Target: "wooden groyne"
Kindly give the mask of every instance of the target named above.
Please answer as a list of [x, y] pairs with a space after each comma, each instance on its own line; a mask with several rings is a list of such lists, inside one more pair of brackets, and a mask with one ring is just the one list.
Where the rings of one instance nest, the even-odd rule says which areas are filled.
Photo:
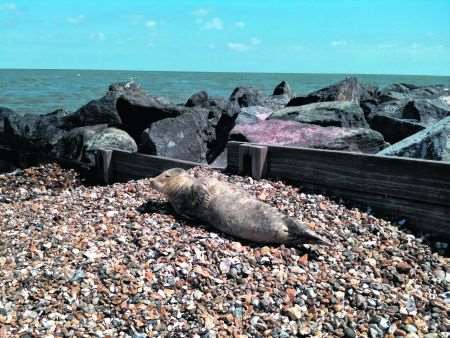
[[[364, 208], [371, 208], [375, 214], [392, 220], [405, 222], [407, 226], [426, 233], [445, 241], [450, 241], [450, 164], [444, 162], [380, 156], [346, 152], [234, 142], [229, 142], [227, 148], [228, 164], [227, 168], [215, 168], [232, 174], [247, 175], [256, 178], [267, 178], [283, 180], [301, 187], [304, 191], [324, 194]], [[105, 184], [155, 176], [167, 169], [177, 167], [186, 169], [205, 164], [138, 153], [130, 153], [114, 150], [99, 150], [97, 154], [95, 167], [90, 167], [83, 163], [71, 160], [55, 159], [64, 166], [94, 173], [97, 182]], [[0, 158], [7, 156], [18, 156], [5, 147], [0, 147]]]

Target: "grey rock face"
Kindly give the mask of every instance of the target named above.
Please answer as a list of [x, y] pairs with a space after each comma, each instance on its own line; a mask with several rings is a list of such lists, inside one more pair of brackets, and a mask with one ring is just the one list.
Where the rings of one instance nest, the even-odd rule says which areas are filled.
[[229, 99], [230, 102], [240, 107], [245, 107], [263, 105], [264, 99], [264, 95], [261, 91], [251, 87], [236, 87], [232, 93]]
[[351, 77], [325, 88], [312, 92], [305, 96], [301, 96], [295, 97], [286, 105], [291, 106], [299, 106], [303, 105], [317, 102], [336, 101], [351, 101], [359, 104], [361, 97], [364, 91], [361, 85], [355, 77]]
[[289, 97], [293, 97], [293, 91], [289, 84], [285, 81], [283, 81], [275, 87], [273, 92], [273, 96], [285, 95]]
[[111, 126], [116, 126], [122, 123], [121, 119], [116, 108], [117, 99], [124, 94], [135, 95], [144, 94], [141, 88], [134, 82], [124, 82], [110, 85], [108, 92], [100, 99], [92, 100], [72, 114], [70, 118], [67, 122], [70, 129], [89, 125], [102, 124], [107, 124]]
[[277, 111], [270, 115], [269, 119], [275, 119], [295, 121], [297, 122], [314, 124], [326, 127], [328, 126], [357, 128], [367, 128], [368, 126], [366, 119], [365, 121], [364, 113], [357, 103], [346, 101], [334, 101], [332, 102], [321, 102], [295, 107], [290, 107]]
[[66, 119], [71, 114], [63, 110], [59, 110], [45, 115], [22, 115], [12, 114], [4, 119], [4, 136], [8, 144], [19, 150], [30, 152], [36, 151], [44, 153], [49, 152], [58, 141], [66, 132]]
[[337, 150], [370, 153], [376, 153], [386, 146], [382, 135], [375, 131], [365, 128], [350, 128], [324, 127], [290, 121], [274, 120], [267, 120], [257, 122], [253, 124], [242, 124], [235, 127], [230, 134], [230, 140], [245, 142], [305, 147], [311, 148]]
[[405, 157], [434, 160], [450, 161], [450, 117], [446, 117], [437, 123], [401, 141], [385, 149], [378, 153], [380, 155]]
[[217, 108], [185, 108], [184, 112], [180, 115], [174, 118], [168, 118], [155, 122], [143, 132], [141, 139], [141, 151], [146, 153], [203, 163], [212, 163], [224, 150], [227, 142], [229, 133], [234, 126], [237, 114], [232, 115]]

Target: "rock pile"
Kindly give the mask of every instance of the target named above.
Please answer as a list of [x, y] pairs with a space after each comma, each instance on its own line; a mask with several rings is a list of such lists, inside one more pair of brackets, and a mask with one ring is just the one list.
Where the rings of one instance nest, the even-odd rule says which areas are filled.
[[[43, 116], [20, 115], [6, 108], [0, 108], [0, 143], [7, 143], [18, 151], [36, 154], [51, 154], [55, 157], [93, 162], [92, 152], [99, 148], [135, 151], [203, 163], [226, 165], [224, 153], [227, 142], [239, 135], [241, 140], [255, 142], [266, 138], [271, 125], [282, 125], [275, 120], [305, 125], [297, 128], [279, 128], [269, 141], [278, 145], [298, 145], [328, 149], [337, 149], [368, 153], [376, 153], [395, 143], [395, 148], [382, 153], [430, 159], [445, 160], [447, 156], [435, 155], [445, 153], [448, 146], [442, 139], [441, 132], [435, 134], [436, 125], [450, 114], [448, 88], [439, 85], [419, 87], [414, 85], [398, 83], [381, 89], [363, 85], [353, 77], [305, 95], [295, 96], [289, 84], [284, 81], [277, 85], [270, 96], [253, 87], [236, 87], [229, 98], [210, 97], [205, 90], [194, 94], [183, 104], [174, 104], [164, 98], [150, 95], [133, 82], [112, 84], [106, 94], [101, 98], [93, 100], [74, 112], [67, 112], [61, 109]], [[428, 152], [402, 150], [403, 143], [397, 143], [417, 133], [414, 139], [418, 149], [424, 149], [433, 143], [433, 155]], [[252, 129], [252, 136], [242, 136], [248, 129]], [[433, 132], [418, 133], [429, 127]], [[291, 142], [300, 138], [302, 142]], [[319, 136], [324, 141], [318, 142]]]

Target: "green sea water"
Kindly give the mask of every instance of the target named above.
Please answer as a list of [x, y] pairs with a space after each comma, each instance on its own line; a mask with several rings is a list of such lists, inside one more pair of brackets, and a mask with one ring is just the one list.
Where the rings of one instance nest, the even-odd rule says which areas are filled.
[[205, 90], [212, 96], [219, 96], [228, 97], [236, 86], [253, 86], [262, 90], [267, 94], [271, 94], [275, 86], [283, 80], [287, 80], [297, 94], [304, 94], [314, 90], [322, 88], [350, 76], [356, 76], [363, 83], [382, 87], [395, 82], [401, 82], [419, 85], [441, 84], [450, 87], [450, 77], [390, 75], [327, 74], [281, 74], [259, 73], [228, 73], [124, 71], [84, 70], [0, 70], [0, 106], [11, 108], [20, 113], [42, 114], [62, 108], [72, 112], [91, 100], [103, 96], [110, 83], [133, 80], [137, 82], [152, 95], [165, 96], [175, 103], [184, 103], [190, 95], [200, 90]]

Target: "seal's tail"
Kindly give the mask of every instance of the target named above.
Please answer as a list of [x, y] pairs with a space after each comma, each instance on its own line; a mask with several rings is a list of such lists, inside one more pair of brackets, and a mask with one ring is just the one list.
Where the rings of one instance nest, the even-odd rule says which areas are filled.
[[289, 236], [293, 242], [296, 242], [304, 244], [315, 244], [331, 246], [332, 244], [326, 239], [309, 228], [305, 225], [298, 222], [294, 220], [289, 217], [286, 217], [286, 221], [288, 226]]

